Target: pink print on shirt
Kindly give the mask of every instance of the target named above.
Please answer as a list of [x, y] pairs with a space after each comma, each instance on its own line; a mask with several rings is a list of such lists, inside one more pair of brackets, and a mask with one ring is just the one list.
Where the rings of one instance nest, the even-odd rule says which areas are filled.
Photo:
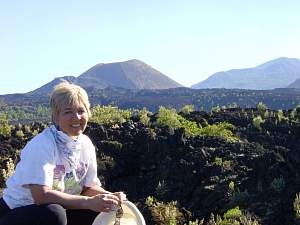
[[56, 165], [55, 169], [54, 170], [53, 185], [53, 189], [67, 193], [72, 194], [80, 194], [82, 190], [85, 175], [86, 175], [88, 166], [82, 162], [81, 161], [77, 168], [67, 173], [66, 173], [64, 165]]

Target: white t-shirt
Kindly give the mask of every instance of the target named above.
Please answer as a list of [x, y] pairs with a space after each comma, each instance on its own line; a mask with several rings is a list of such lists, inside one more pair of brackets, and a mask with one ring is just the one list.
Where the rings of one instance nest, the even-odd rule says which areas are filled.
[[95, 149], [90, 139], [85, 135], [80, 135], [77, 141], [81, 143], [80, 159], [74, 170], [66, 168], [65, 164], [59, 156], [59, 154], [55, 139], [49, 128], [46, 128], [43, 132], [34, 137], [24, 148], [21, 153], [21, 160], [17, 165], [14, 174], [7, 180], [6, 184], [7, 188], [4, 189], [3, 198], [7, 204], [11, 209], [22, 206], [34, 204], [34, 202], [28, 185], [33, 184], [44, 185], [63, 192], [71, 194], [80, 194], [83, 187], [91, 187], [95, 185], [102, 185], [97, 177], [97, 167]]

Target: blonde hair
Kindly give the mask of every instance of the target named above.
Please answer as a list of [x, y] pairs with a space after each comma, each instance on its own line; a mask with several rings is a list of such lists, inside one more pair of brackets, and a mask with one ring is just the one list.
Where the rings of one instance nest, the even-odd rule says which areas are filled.
[[50, 99], [50, 105], [52, 112], [52, 122], [56, 123], [55, 122], [56, 118], [62, 108], [69, 105], [77, 107], [83, 104], [87, 113], [89, 118], [91, 116], [90, 105], [87, 93], [84, 89], [77, 85], [68, 82], [63, 80], [62, 82], [55, 86], [51, 94]]

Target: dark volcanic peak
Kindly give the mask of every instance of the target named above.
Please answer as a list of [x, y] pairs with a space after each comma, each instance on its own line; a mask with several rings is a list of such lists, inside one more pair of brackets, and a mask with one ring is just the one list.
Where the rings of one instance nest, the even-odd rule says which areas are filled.
[[69, 76], [59, 77], [56, 78], [50, 82], [35, 90], [28, 93], [34, 95], [41, 94], [43, 95], [48, 94], [52, 91], [53, 87], [63, 80], [66, 80], [72, 83], [77, 84], [87, 89], [103, 89], [109, 87], [115, 87], [129, 89], [167, 89], [171, 88], [182, 87], [183, 86], [174, 81], [165, 75], [156, 70], [150, 66], [141, 61], [135, 59], [130, 61], [103, 64], [105, 63], [100, 63], [96, 65], [89, 69], [78, 77]]
[[220, 88], [235, 89], [233, 88], [242, 89], [250, 89], [265, 90], [277, 88], [284, 88], [286, 87], [300, 77], [300, 60], [295, 58], [290, 58], [282, 57], [262, 64], [252, 68], [239, 69], [235, 69], [226, 71], [218, 72], [212, 75], [207, 79], [203, 81], [192, 86], [192, 88], [200, 89], [205, 88]]
[[156, 70], [150, 66], [139, 60], [134, 59], [128, 61], [104, 64], [98, 64], [79, 76], [79, 78], [87, 78], [95, 80], [100, 80], [107, 86], [112, 86], [125, 88], [130, 89], [165, 89], [179, 87], [183, 86], [174, 81], [165, 75]]
[[28, 93], [29, 94], [38, 94], [45, 95], [50, 93], [53, 89], [53, 87], [63, 81], [63, 80], [68, 81], [72, 83], [75, 83], [76, 81], [76, 77], [72, 76], [66, 76], [62, 77], [57, 77], [50, 82]]

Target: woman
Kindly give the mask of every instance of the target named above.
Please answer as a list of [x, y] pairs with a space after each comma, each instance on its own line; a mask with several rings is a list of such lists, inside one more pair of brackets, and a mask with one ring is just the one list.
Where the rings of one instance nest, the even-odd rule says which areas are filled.
[[97, 177], [97, 169], [95, 149], [90, 139], [83, 134], [90, 116], [90, 106], [87, 94], [81, 87], [67, 82], [62, 82], [54, 88], [50, 100], [50, 104], [52, 111], [52, 121], [54, 125], [47, 128], [41, 133], [33, 138], [24, 148], [21, 153], [21, 159], [17, 166], [14, 174], [8, 179], [3, 193], [3, 197], [0, 201], [0, 225], [67, 225], [86, 225], [91, 224], [99, 212], [108, 212], [118, 206], [126, 198], [123, 192], [111, 193], [102, 188], [99, 180]]

